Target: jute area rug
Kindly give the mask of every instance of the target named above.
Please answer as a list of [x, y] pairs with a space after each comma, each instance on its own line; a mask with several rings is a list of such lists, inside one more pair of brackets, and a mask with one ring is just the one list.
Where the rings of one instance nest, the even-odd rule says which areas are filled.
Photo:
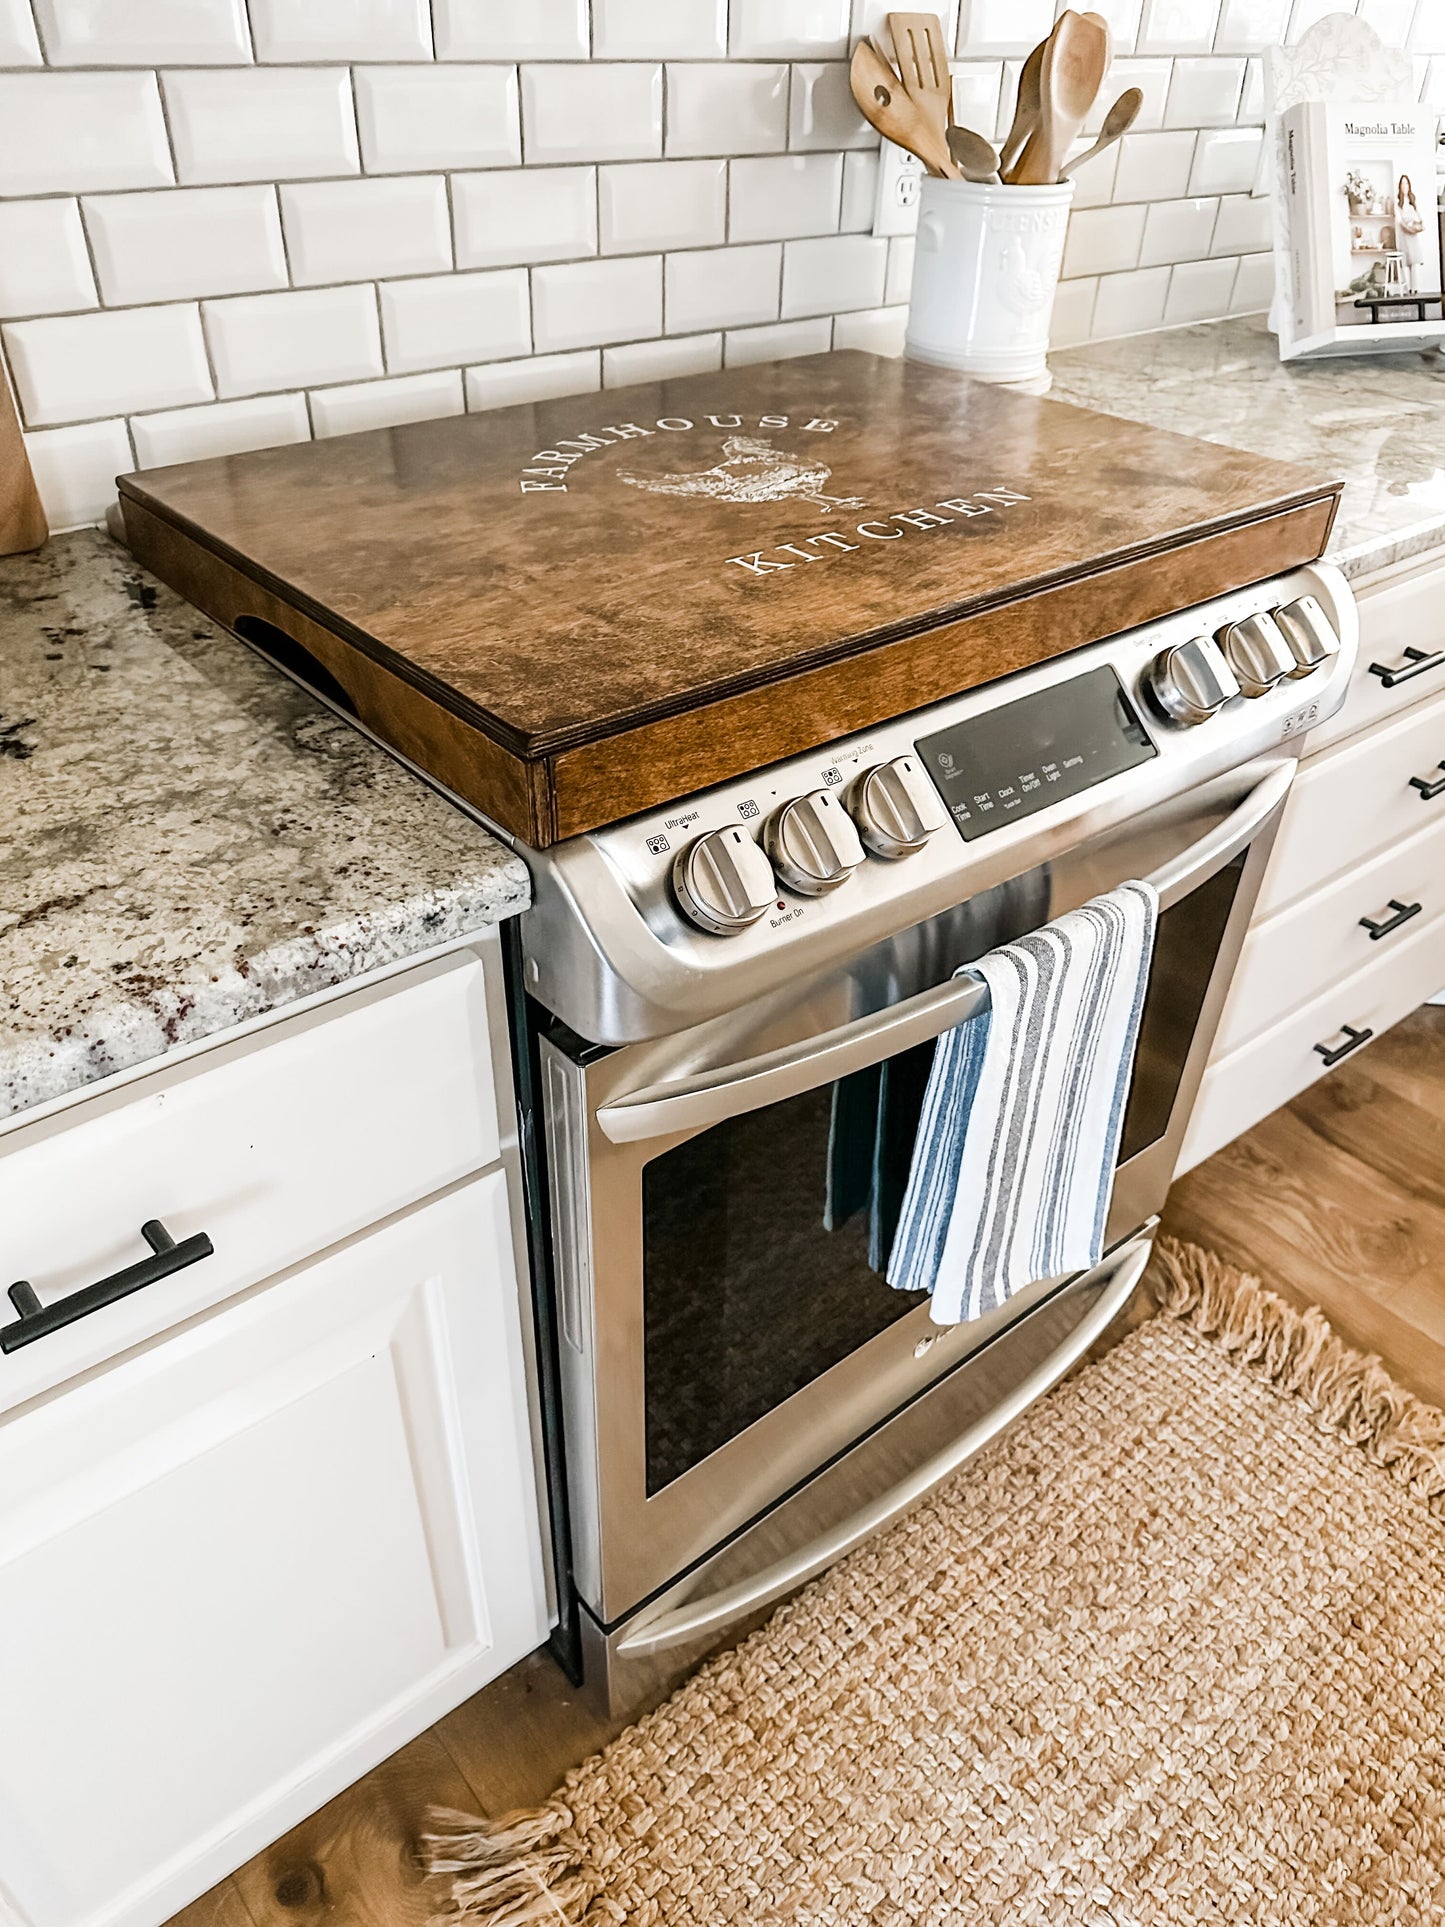
[[708, 1664], [665, 1705], [573, 1772], [546, 1807], [489, 1822], [440, 1815], [432, 1866], [454, 1877], [455, 1907], [477, 1922], [694, 1927], [786, 1921], [792, 1927], [1164, 1927], [1164, 1923], [1445, 1923], [1445, 1421], [1332, 1336], [1319, 1313], [1302, 1314], [1194, 1247], [1162, 1248], [1152, 1278], [1164, 1310], [1038, 1405], [938, 1494], [810, 1587], [739, 1648]]

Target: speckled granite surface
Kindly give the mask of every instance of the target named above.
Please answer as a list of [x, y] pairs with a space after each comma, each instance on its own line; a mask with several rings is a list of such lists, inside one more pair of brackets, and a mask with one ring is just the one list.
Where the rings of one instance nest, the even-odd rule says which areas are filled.
[[0, 1117], [7, 1116], [512, 914], [529, 900], [522, 861], [361, 736], [149, 577], [101, 533], [59, 537], [35, 556], [0, 559]]
[[1108, 341], [1050, 354], [1055, 396], [1111, 414], [1332, 472], [1347, 482], [1330, 545], [1330, 557], [1355, 578], [1445, 544], [1445, 355], [1409, 353], [1283, 364], [1260, 316]]

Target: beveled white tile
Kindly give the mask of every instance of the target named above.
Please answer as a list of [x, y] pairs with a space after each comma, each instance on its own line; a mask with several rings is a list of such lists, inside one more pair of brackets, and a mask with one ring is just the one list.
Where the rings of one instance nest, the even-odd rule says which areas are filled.
[[0, 202], [0, 319], [60, 314], [97, 307], [98, 298], [76, 200], [58, 199]]
[[649, 158], [662, 152], [663, 85], [661, 65], [641, 63], [555, 63], [524, 66], [521, 70], [523, 153], [526, 163]]
[[662, 260], [653, 255], [540, 267], [532, 271], [533, 328], [537, 352], [554, 352], [654, 337], [662, 333]]
[[884, 290], [884, 305], [891, 306], [908, 303], [910, 297], [916, 249], [916, 237], [910, 235], [890, 238], [888, 259]]
[[1388, 47], [1404, 48], [1407, 44], [1416, 10], [1416, 0], [1359, 0], [1358, 17], [1371, 26]]
[[585, 59], [589, 54], [588, 0], [433, 0], [435, 52], [438, 58], [498, 60]]
[[1167, 101], [1165, 124], [1171, 128], [1197, 128], [1234, 125], [1238, 116], [1246, 64], [1243, 58], [1180, 58], [1173, 63], [1173, 77]]
[[1154, 267], [1131, 272], [1105, 275], [1100, 278], [1095, 300], [1092, 327], [1094, 339], [1105, 339], [1152, 330], [1162, 325], [1171, 271], [1169, 267]]
[[601, 252], [605, 254], [628, 253], [719, 244], [724, 239], [728, 192], [726, 162], [720, 159], [648, 162], [602, 166], [598, 174], [598, 204]]
[[111, 304], [157, 302], [285, 287], [287, 272], [274, 188], [266, 185], [212, 188], [186, 188], [86, 197], [84, 215], [104, 299]]
[[1155, 203], [1148, 208], [1139, 261], [1140, 267], [1201, 259], [1208, 255], [1219, 203], [1213, 197]]
[[187, 183], [266, 181], [357, 173], [359, 164], [350, 77], [346, 68], [269, 69], [171, 72], [162, 77], [180, 179]]
[[636, 382], [670, 379], [717, 371], [722, 366], [722, 334], [714, 333], [614, 346], [603, 349], [603, 387], [609, 388], [623, 387]]
[[840, 62], [800, 63], [793, 65], [788, 125], [788, 147], [797, 150], [877, 147], [878, 134], [863, 117], [852, 95], [847, 62]]
[[354, 75], [357, 117], [363, 161], [368, 173], [401, 172], [514, 165], [521, 159], [520, 123], [516, 71], [511, 66], [459, 64], [358, 67]]
[[1328, 15], [1339, 12], [1351, 13], [1355, 11], [1354, 0], [1294, 0], [1285, 37], [1288, 42], [1298, 41], [1316, 22]]
[[0, 0], [0, 68], [42, 65], [42, 57], [28, 0]]
[[[1127, 88], [1138, 88], [1144, 97], [1133, 127], [1134, 132], [1154, 131], [1163, 126], [1168, 90], [1171, 83], [1174, 62], [1166, 58], [1125, 58], [1114, 62], [1081, 130], [1092, 137], [1098, 134], [1108, 108]], [[1011, 112], [1017, 84], [1015, 79], [1006, 90]]]
[[1221, 52], [1253, 52], [1282, 42], [1290, 12], [1291, 0], [1223, 0], [1215, 41], [1216, 49]]
[[1111, 50], [1116, 55], [1129, 53], [1137, 43], [1142, 14], [1143, 0], [1104, 0], [1103, 4], [1093, 9], [1103, 15], [1109, 29]]
[[998, 119], [1004, 63], [996, 60], [958, 62], [952, 66], [952, 91], [953, 117], [958, 124], [972, 128], [987, 138], [992, 138]]
[[1126, 135], [1121, 142], [1113, 192], [1116, 203], [1178, 199], [1188, 191], [1203, 193], [1213, 190], [1190, 187], [1196, 137], [1192, 129]]
[[1063, 278], [1098, 276], [1136, 267], [1141, 246], [1146, 209], [1139, 205], [1091, 209], [1072, 214], [1069, 222], [1062, 270]]
[[[1119, 162], [1120, 144], [1116, 142], [1081, 166], [1074, 176], [1075, 192], [1071, 208], [1071, 217], [1081, 209], [1110, 205], [1114, 199], [1114, 186]], [[1071, 150], [1071, 159], [1081, 155], [1091, 144], [1092, 136], [1082, 134]]]
[[204, 302], [202, 312], [220, 394], [226, 397], [381, 375], [383, 370], [375, 293], [370, 285], [320, 290], [289, 291]]
[[160, 62], [183, 64], [250, 62], [251, 54], [244, 0], [147, 0], [35, 0], [36, 19], [51, 66], [100, 66], [149, 65]]
[[902, 356], [908, 319], [908, 309], [905, 305], [884, 307], [838, 315], [834, 321], [832, 343], [833, 350], [853, 349], [890, 357]]
[[282, 219], [294, 284], [301, 286], [446, 270], [452, 266], [450, 222], [445, 180], [438, 175], [318, 182], [280, 187]]
[[597, 58], [633, 60], [720, 58], [726, 53], [727, 25], [727, 0], [593, 0], [593, 52]]
[[888, 241], [870, 236], [838, 236], [792, 241], [785, 243], [781, 313], [783, 319], [881, 306], [888, 263]]
[[0, 195], [9, 196], [158, 186], [174, 178], [155, 76], [150, 72], [0, 73]]
[[664, 318], [667, 334], [694, 334], [703, 330], [761, 323], [778, 318], [782, 249], [775, 243], [668, 254], [665, 264]]
[[248, 0], [256, 57], [259, 61], [374, 60], [431, 59], [432, 50], [428, 0]]
[[788, 66], [747, 63], [682, 63], [668, 64], [665, 151], [671, 157], [748, 154], [784, 150], [788, 141]]
[[569, 259], [596, 253], [596, 170], [589, 167], [511, 169], [479, 174], [452, 176], [452, 196], [458, 266], [491, 267]]
[[197, 311], [193, 304], [102, 312], [17, 322], [4, 327], [4, 344], [26, 426], [37, 427], [101, 417], [118, 408], [125, 413], [212, 398], [213, 390]]
[[313, 390], [310, 396], [311, 412], [318, 438], [453, 416], [464, 412], [463, 378], [459, 368], [409, 375], [379, 381]]
[[[838, 230], [844, 156], [838, 154], [795, 154], [753, 158], [738, 158], [730, 163], [729, 232], [731, 240], [748, 242], [832, 233]], [[867, 199], [867, 227], [871, 228], [877, 181]], [[859, 155], [848, 157], [862, 162], [876, 157]]]
[[851, 0], [729, 0], [729, 53], [735, 58], [841, 58], [848, 53]]
[[1188, 190], [1192, 195], [1227, 194], [1251, 191], [1262, 154], [1263, 134], [1257, 127], [1227, 130], [1206, 130], [1199, 133]]
[[960, 57], [975, 57], [981, 54], [1027, 53], [1052, 30], [1054, 22], [1054, 0], [963, 0], [960, 13], [956, 51]]
[[297, 392], [221, 402], [133, 417], [131, 425], [138, 465], [143, 469], [244, 452], [258, 448], [296, 444], [310, 439], [311, 433], [304, 396]]
[[[1145, 0], [1137, 42], [1139, 52], [1176, 54], [1207, 53], [1212, 51], [1220, 0]], [[1095, 336], [1103, 334], [1096, 307]], [[1116, 330], [1113, 332], [1131, 332], [1135, 330]]]
[[871, 231], [876, 217], [879, 168], [879, 154], [874, 151], [851, 151], [843, 156], [843, 179], [838, 227], [841, 232], [862, 233]]
[[804, 356], [828, 351], [831, 347], [833, 324], [831, 316], [814, 319], [789, 321], [756, 327], [726, 331], [724, 339], [724, 366], [729, 367], [748, 365], [763, 361]]
[[1246, 74], [1238, 118], [1241, 124], [1262, 123], [1265, 117], [1263, 59], [1257, 56], [1252, 56], [1246, 60]]
[[1272, 252], [1242, 256], [1237, 271], [1229, 307], [1231, 314], [1261, 312], [1268, 308], [1273, 298], [1274, 288], [1274, 262]]
[[1418, 0], [1406, 44], [1415, 52], [1432, 53], [1445, 50], [1445, 0]]
[[1236, 271], [1236, 262], [1226, 259], [1183, 261], [1174, 267], [1164, 313], [1167, 326], [1221, 318], [1228, 313]]
[[[850, 31], [850, 44], [866, 36], [876, 36], [885, 48], [891, 44], [887, 32], [887, 15], [894, 10], [894, 0], [852, 0]], [[957, 41], [959, 21], [959, 0], [946, 0], [932, 10], [939, 16], [943, 29], [945, 46], [952, 49]]]
[[464, 369], [467, 409], [475, 411], [598, 391], [601, 385], [600, 356], [597, 348], [579, 352], [541, 356]]
[[1269, 249], [1273, 242], [1273, 226], [1271, 202], [1268, 197], [1239, 194], [1224, 197], [1220, 200], [1211, 253], [1239, 255]]
[[387, 369], [393, 373], [456, 365], [525, 354], [531, 349], [527, 272], [519, 268], [476, 273], [461, 273], [383, 284], [379, 290]]
[[26, 435], [25, 445], [51, 534], [100, 523], [116, 497], [115, 477], [135, 467], [124, 420], [114, 419], [80, 426], [54, 429]]
[[1056, 291], [1050, 326], [1050, 347], [1059, 349], [1085, 342], [1091, 337], [1093, 312], [1098, 284], [1096, 278], [1083, 278], [1060, 283]]

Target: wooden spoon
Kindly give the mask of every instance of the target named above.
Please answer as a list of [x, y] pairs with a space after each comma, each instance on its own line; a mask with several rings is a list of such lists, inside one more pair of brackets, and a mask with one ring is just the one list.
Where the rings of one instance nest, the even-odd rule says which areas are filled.
[[1133, 124], [1142, 106], [1143, 98], [1142, 90], [1130, 87], [1115, 101], [1106, 114], [1099, 135], [1090, 147], [1067, 162], [1060, 170], [1059, 180], [1070, 179], [1077, 169], [1122, 137]]
[[850, 80], [854, 98], [866, 119], [884, 136], [916, 155], [932, 175], [947, 178], [960, 178], [943, 134], [929, 114], [912, 99], [892, 69], [867, 40], [861, 40], [854, 51], [850, 68]]
[[891, 12], [886, 19], [899, 73], [906, 91], [935, 126], [940, 137], [945, 137], [952, 118], [952, 81], [941, 22], [936, 14]]
[[1044, 57], [1053, 32], [1034, 48], [1025, 61], [1019, 77], [1016, 105], [1012, 122], [1000, 150], [1000, 171], [1005, 177], [1012, 178], [1010, 171], [1021, 156], [1026, 142], [1037, 127], [1039, 115], [1039, 81]]
[[1068, 10], [1059, 19], [1045, 53], [1040, 74], [1040, 109], [1038, 129], [1028, 142], [1011, 178], [1016, 184], [1039, 185], [1057, 182], [1062, 161], [1092, 106], [1103, 79], [1108, 56], [1108, 31]]
[[956, 124], [948, 127], [947, 138], [950, 154], [965, 179], [976, 182], [997, 184], [1001, 181], [998, 152], [990, 142], [971, 129]]

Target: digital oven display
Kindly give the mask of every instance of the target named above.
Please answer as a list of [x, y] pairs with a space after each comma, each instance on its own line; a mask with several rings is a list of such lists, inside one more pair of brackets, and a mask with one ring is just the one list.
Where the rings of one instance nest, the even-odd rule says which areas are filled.
[[1158, 754], [1113, 669], [1106, 665], [917, 741], [915, 748], [965, 840], [970, 841], [1085, 790]]

